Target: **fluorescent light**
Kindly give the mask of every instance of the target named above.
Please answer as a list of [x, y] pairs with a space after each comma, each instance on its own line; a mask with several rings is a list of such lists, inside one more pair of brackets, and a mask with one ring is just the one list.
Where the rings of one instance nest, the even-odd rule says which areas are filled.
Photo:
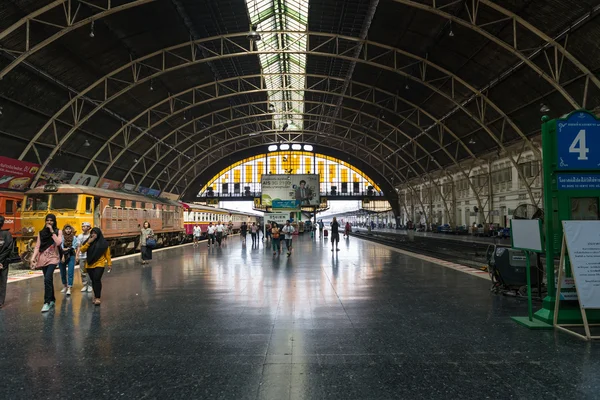
[[271, 145], [268, 147], [268, 151], [276, 151], [278, 148], [278, 146], [276, 145]]
[[311, 145], [304, 145], [304, 150], [307, 151], [313, 151], [313, 146]]
[[301, 145], [297, 144], [293, 144], [292, 147], [293, 150], [301, 150], [302, 146], [301, 148]]
[[289, 150], [290, 148], [289, 144], [281, 144], [280, 146], [280, 150]]

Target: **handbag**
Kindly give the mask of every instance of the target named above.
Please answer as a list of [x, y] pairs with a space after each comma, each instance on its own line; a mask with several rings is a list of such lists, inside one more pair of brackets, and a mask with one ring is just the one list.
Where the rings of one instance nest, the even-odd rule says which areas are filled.
[[153, 238], [147, 238], [146, 241], [146, 247], [151, 248], [157, 247], [156, 246], [156, 240]]

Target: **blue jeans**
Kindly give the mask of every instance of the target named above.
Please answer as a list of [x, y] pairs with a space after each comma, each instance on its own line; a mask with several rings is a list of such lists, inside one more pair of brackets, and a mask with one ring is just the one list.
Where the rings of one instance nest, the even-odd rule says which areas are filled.
[[[75, 260], [75, 256], [71, 256], [68, 260], [66, 264], [62, 262], [59, 263], [60, 274], [63, 285], [68, 285], [66, 286], [73, 287], [74, 272]], [[68, 283], [66, 282], [68, 277]]]

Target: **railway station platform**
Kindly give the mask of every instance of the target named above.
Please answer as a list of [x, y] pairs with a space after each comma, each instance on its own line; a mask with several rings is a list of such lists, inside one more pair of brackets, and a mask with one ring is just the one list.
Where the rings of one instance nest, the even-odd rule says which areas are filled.
[[[449, 234], [433, 232], [417, 232], [413, 232], [415, 236], [422, 237], [429, 239], [452, 240], [471, 243], [491, 244], [495, 244], [507, 246], [511, 246], [511, 242], [510, 238], [504, 238], [485, 236], [481, 236], [469, 234]], [[377, 228], [372, 230], [373, 233], [379, 233], [400, 235], [407, 236], [407, 230], [382, 228]], [[370, 231], [367, 228], [359, 227], [352, 227], [354, 232], [366, 233]]]
[[295, 239], [292, 257], [276, 256], [261, 242], [258, 247], [244, 246], [234, 236], [221, 248], [182, 246], [155, 252], [152, 263], [143, 267], [135, 256], [115, 261], [112, 273], [104, 275], [103, 305], [94, 308], [88, 296], [77, 291], [68, 299], [58, 292], [56, 309], [41, 315], [43, 282], [40, 277], [9, 283], [6, 307], [0, 311], [0, 399], [58, 398], [129, 399], [140, 398], [249, 399], [502, 399], [597, 398], [600, 381], [600, 347], [551, 331], [529, 331], [512, 322], [509, 316], [526, 315], [526, 302], [489, 294], [489, 281], [402, 254], [388, 247], [353, 237], [340, 242], [340, 252], [331, 252], [327, 242], [302, 236]]

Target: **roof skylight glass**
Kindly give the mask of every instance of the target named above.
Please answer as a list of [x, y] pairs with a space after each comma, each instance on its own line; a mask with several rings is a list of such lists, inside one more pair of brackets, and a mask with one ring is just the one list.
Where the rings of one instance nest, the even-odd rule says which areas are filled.
[[[299, 54], [307, 50], [307, 29], [309, 0], [246, 0], [248, 10], [252, 25], [256, 25], [259, 32], [274, 31], [280, 32], [261, 33], [261, 40], [255, 43], [257, 50], [261, 52], [273, 51], [273, 53], [260, 54], [259, 57], [268, 93], [269, 103], [275, 106], [273, 121], [274, 129], [280, 130], [287, 121], [289, 126], [287, 130], [299, 129], [303, 127], [304, 98], [306, 62], [306, 54]], [[281, 53], [287, 51], [300, 52], [295, 54]]]

